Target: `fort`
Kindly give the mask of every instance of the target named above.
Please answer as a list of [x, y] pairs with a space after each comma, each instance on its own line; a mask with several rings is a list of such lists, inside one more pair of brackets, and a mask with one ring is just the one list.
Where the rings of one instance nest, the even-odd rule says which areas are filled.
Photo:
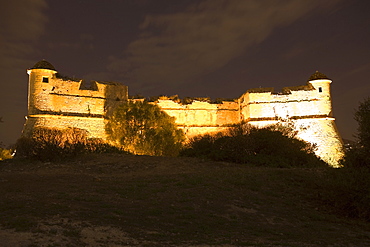
[[[242, 121], [261, 127], [277, 123], [290, 124], [298, 132], [297, 136], [304, 140], [317, 145], [316, 155], [332, 166], [338, 166], [338, 161], [343, 155], [343, 145], [342, 140], [337, 130], [332, 112], [330, 88], [332, 81], [324, 74], [316, 71], [303, 86], [284, 87], [281, 92], [275, 93], [273, 88], [263, 88], [249, 89], [238, 98], [231, 101], [212, 102], [207, 99], [193, 99], [183, 103], [175, 97], [160, 97], [153, 103], [157, 105], [170, 116], [174, 117], [178, 127], [182, 129], [187, 137], [223, 130], [232, 124], [238, 123]], [[29, 75], [28, 106], [28, 114], [23, 132], [25, 136], [29, 135], [35, 127], [67, 128], [74, 127], [86, 130], [90, 138], [100, 138], [106, 141], [105, 125], [107, 120], [117, 106], [122, 103], [129, 100], [128, 87], [119, 83], [111, 82], [92, 81], [89, 84], [82, 80], [77, 80], [61, 76], [50, 62], [43, 60], [37, 63], [27, 71]]]

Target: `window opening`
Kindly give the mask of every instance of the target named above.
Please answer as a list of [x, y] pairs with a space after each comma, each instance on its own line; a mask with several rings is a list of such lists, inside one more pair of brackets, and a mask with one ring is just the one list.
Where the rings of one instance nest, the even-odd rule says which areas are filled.
[[318, 88], [320, 93], [322, 92], [322, 87], [320, 87]]
[[47, 83], [49, 82], [49, 78], [47, 77], [43, 77], [42, 80], [42, 82]]

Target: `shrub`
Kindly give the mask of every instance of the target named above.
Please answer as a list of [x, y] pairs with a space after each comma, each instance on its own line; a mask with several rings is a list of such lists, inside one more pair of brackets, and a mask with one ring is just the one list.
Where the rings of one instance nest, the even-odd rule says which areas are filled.
[[329, 169], [324, 173], [324, 177], [318, 182], [321, 190], [318, 194], [319, 195], [319, 199], [324, 206], [331, 211], [346, 217], [360, 218], [370, 222], [370, 169], [367, 167], [342, 167], [344, 168], [333, 169]]
[[[12, 157], [12, 150], [10, 149], [6, 149], [1, 147], [2, 145], [1, 141], [0, 143], [0, 161], [3, 160], [7, 159], [11, 159]], [[0, 118], [0, 123], [4, 122], [3, 121], [1, 115]]]
[[7, 149], [3, 148], [0, 147], [0, 161], [3, 160], [7, 159], [11, 159], [12, 157], [12, 151], [11, 149]]
[[366, 167], [370, 168], [370, 97], [360, 104], [358, 109], [355, 113], [354, 118], [358, 123], [358, 130], [356, 136], [358, 140], [358, 144], [345, 152], [345, 156], [341, 162], [344, 167], [350, 167], [357, 168], [355, 167], [361, 168]]
[[92, 152], [96, 153], [118, 151], [117, 147], [113, 147], [99, 139], [88, 139], [86, 131], [76, 128], [68, 128], [63, 130], [48, 128], [35, 128], [30, 136], [26, 137], [21, 137], [16, 143], [17, 156], [33, 158], [44, 161], [50, 161], [61, 160], [67, 158], [74, 157], [80, 154]]
[[366, 167], [370, 169], [370, 158], [369, 151], [366, 149], [362, 147], [353, 147], [345, 152], [345, 155], [341, 161], [341, 165], [344, 167], [351, 168], [366, 168]]
[[335, 211], [344, 216], [348, 217], [361, 218], [370, 221], [370, 135], [370, 98], [361, 103], [355, 114], [355, 119], [359, 124], [357, 136], [358, 144], [346, 151], [345, 155], [341, 162], [342, 168], [329, 170], [325, 173], [325, 177], [320, 182], [320, 188], [322, 188], [319, 198], [324, 205], [331, 210]]
[[357, 111], [355, 113], [354, 118], [358, 123], [358, 130], [357, 137], [361, 146], [367, 150], [369, 156], [370, 154], [370, 97], [368, 98], [362, 102], [360, 104]]
[[186, 156], [203, 157], [219, 161], [226, 161], [240, 163], [250, 163], [263, 166], [286, 167], [302, 167], [317, 166], [325, 164], [314, 154], [315, 147], [311, 144], [296, 138], [296, 132], [291, 128], [280, 125], [275, 125], [264, 128], [258, 128], [242, 123], [232, 127], [227, 131], [211, 135], [198, 136], [190, 140], [186, 148], [182, 150], [181, 155]]
[[139, 101], [135, 102], [129, 101], [119, 107], [114, 111], [113, 116], [108, 119], [108, 123], [106, 126], [106, 130], [109, 136], [110, 140], [116, 143], [125, 150], [137, 154], [144, 155], [167, 156], [176, 156], [182, 147], [182, 142], [184, 141], [185, 137], [182, 131], [177, 128], [174, 118], [164, 112], [157, 106], [144, 101]]

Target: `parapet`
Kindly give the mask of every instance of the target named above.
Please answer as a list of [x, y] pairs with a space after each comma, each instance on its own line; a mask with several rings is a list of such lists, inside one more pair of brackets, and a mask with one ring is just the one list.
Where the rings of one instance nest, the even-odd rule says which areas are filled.
[[128, 87], [117, 82], [95, 81], [88, 83], [86, 81], [72, 78], [66, 76], [62, 76], [58, 73], [53, 65], [47, 61], [43, 60], [36, 63], [28, 72], [30, 77], [29, 84], [29, 100], [28, 115], [41, 114], [59, 115], [88, 116], [105, 116], [110, 115], [114, 107], [121, 102], [128, 100]]

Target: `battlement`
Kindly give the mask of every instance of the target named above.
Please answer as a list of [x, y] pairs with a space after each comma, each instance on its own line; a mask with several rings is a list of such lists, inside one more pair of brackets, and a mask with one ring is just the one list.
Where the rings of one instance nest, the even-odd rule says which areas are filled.
[[112, 82], [104, 82], [92, 81], [88, 88], [85, 81], [81, 80], [75, 80], [59, 78], [56, 70], [51, 64], [44, 60], [39, 62], [32, 68], [28, 70], [29, 78], [29, 98], [28, 109], [29, 115], [44, 113], [51, 113], [63, 115], [79, 115], [83, 116], [88, 115], [101, 116], [105, 117], [110, 115], [113, 108], [119, 103], [128, 99], [128, 90], [127, 86]]
[[182, 104], [169, 99], [161, 100], [160, 98], [156, 103], [161, 109], [171, 116], [175, 117], [177, 124], [182, 127], [199, 126], [218, 127], [235, 123], [239, 121], [239, 106], [237, 102], [232, 102], [214, 103], [204, 102], [196, 100], [189, 104]]
[[284, 87], [281, 93], [274, 93], [274, 88], [264, 88], [250, 89], [240, 97], [241, 105], [241, 110], [244, 119], [269, 119], [274, 118], [289, 119], [306, 118], [309, 116], [315, 116], [332, 117], [332, 108], [330, 96], [330, 86], [331, 80], [327, 79], [316, 79], [313, 81], [309, 81], [306, 85], [291, 87]]
[[29, 75], [28, 110], [27, 121], [24, 130], [25, 135], [29, 134], [34, 127], [49, 127], [61, 129], [71, 127], [75, 127], [87, 130], [90, 137], [106, 139], [105, 128], [105, 119], [111, 115], [113, 110], [120, 104], [128, 100], [128, 87], [121, 84], [113, 82], [92, 81], [89, 86], [84, 80], [77, 80], [60, 76], [52, 64], [43, 60], [34, 65], [32, 68], [27, 71]]

